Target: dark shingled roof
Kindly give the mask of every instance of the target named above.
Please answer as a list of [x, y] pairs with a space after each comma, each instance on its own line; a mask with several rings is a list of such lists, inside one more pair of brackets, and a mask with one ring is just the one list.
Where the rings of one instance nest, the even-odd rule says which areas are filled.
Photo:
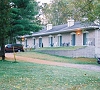
[[[75, 29], [82, 28], [80, 29], [89, 28], [87, 29], [91, 28], [95, 28], [94, 27], [97, 28], [97, 25], [93, 24], [95, 23], [88, 24], [90, 23], [87, 23], [75, 22], [73, 26], [69, 27], [68, 26], [67, 24], [60, 25], [56, 26], [53, 26], [52, 29], [48, 30], [47, 31], [46, 27], [38, 32], [32, 34], [34, 35], [31, 36], [38, 36], [47, 35], [51, 34], [64, 32], [75, 31]], [[96, 26], [96, 27], [95, 27], [95, 26]]]

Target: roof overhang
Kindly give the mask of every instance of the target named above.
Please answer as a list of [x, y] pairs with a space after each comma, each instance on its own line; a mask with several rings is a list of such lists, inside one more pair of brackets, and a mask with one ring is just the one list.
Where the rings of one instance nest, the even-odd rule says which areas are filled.
[[69, 32], [82, 30], [89, 30], [94, 29], [92, 30], [98, 29], [98, 26], [90, 26], [88, 27], [83, 27], [79, 28], [69, 29], [65, 28], [58, 31], [48, 32], [35, 34], [32, 35], [33, 37], [38, 36], [42, 36], [47, 35], [60, 33]]
[[42, 33], [38, 33], [30, 35], [19, 36], [16, 38], [23, 38], [21, 37], [28, 38], [35, 37], [47, 35], [52, 35], [50, 34], [54, 35], [52, 34], [57, 34], [61, 33], [70, 32], [82, 30], [89, 30], [93, 29], [91, 30], [99, 29], [99, 26], [91, 26], [87, 27], [83, 27], [79, 28], [79, 27], [71, 29], [65, 28], [62, 29], [58, 31], [46, 32]]

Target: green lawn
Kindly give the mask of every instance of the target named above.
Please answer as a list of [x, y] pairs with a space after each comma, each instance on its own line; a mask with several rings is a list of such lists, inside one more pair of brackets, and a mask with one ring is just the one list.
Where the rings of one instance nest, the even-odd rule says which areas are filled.
[[70, 63], [83, 64], [93, 64], [98, 65], [97, 62], [98, 61], [94, 58], [71, 58], [67, 57], [55, 56], [47, 54], [39, 53], [40, 52], [36, 52], [32, 51], [34, 52], [23, 52], [25, 53], [21, 52], [16, 54], [22, 56], [26, 57], [37, 58], [35, 59], [45, 60], [59, 62]]
[[78, 69], [62, 67], [55, 66], [43, 65], [31, 63], [23, 62], [14, 63], [9, 61], [0, 61], [0, 90], [100, 90], [100, 72], [91, 71]]

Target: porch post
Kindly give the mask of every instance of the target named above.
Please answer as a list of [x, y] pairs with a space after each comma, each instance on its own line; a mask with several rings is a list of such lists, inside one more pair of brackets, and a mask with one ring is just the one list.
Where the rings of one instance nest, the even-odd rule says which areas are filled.
[[100, 53], [99, 40], [99, 29], [95, 30], [95, 53], [96, 57], [100, 57]]

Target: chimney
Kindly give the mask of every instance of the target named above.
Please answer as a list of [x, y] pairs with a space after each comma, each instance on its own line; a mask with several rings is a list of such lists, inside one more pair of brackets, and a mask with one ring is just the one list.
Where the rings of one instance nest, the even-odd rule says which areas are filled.
[[48, 30], [52, 29], [52, 24], [47, 24], [47, 30]]
[[68, 20], [67, 19], [68, 25], [68, 27], [70, 27], [74, 25], [74, 20], [72, 19]]

